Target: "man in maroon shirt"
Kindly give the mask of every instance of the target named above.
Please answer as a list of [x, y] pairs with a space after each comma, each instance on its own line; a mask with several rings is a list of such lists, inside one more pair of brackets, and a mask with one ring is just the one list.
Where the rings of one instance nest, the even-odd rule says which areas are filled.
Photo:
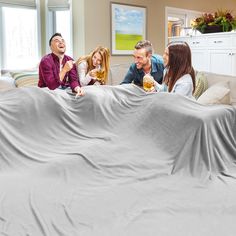
[[38, 87], [47, 87], [52, 90], [57, 89], [55, 88], [60, 88], [64, 89], [68, 87], [72, 87], [70, 88], [77, 93], [77, 96], [80, 96], [84, 94], [83, 90], [81, 88], [78, 77], [76, 67], [74, 63], [72, 58], [66, 55], [65, 56], [66, 46], [65, 41], [60, 33], [56, 33], [49, 39], [49, 45], [51, 49], [52, 53], [44, 56], [41, 60], [39, 67], [39, 78]]

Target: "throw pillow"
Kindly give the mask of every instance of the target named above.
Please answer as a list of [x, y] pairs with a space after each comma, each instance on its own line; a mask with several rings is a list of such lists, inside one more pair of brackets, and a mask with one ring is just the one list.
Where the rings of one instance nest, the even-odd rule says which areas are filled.
[[23, 71], [19, 72], [11, 73], [12, 77], [14, 78], [16, 87], [31, 86], [37, 86], [39, 78], [38, 71]]
[[195, 90], [193, 96], [197, 99], [201, 96], [203, 92], [207, 90], [208, 86], [208, 84], [206, 76], [205, 77], [204, 73], [200, 72], [197, 72], [196, 75], [196, 83]]
[[0, 91], [5, 91], [10, 90], [16, 88], [14, 84], [7, 82], [9, 81], [3, 80], [0, 79]]
[[222, 84], [223, 83], [219, 83], [217, 84], [212, 86], [205, 91], [197, 100], [199, 103], [207, 105], [210, 104], [230, 104], [230, 91], [229, 86], [227, 89], [226, 83]]

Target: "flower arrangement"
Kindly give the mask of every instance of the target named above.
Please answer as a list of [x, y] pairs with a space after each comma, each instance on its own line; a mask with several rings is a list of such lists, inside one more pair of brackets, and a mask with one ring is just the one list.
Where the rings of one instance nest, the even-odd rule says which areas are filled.
[[191, 25], [193, 29], [195, 29], [201, 32], [202, 33], [223, 32], [227, 32], [236, 29], [236, 17], [232, 15], [232, 11], [227, 10], [223, 11], [224, 10], [219, 10], [213, 14], [209, 13], [205, 13], [200, 17], [199, 17], [192, 21]]

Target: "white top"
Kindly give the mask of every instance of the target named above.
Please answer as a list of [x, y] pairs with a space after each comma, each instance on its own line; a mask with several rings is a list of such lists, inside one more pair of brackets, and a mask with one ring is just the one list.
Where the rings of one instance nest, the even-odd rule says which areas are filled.
[[77, 65], [77, 71], [79, 78], [81, 86], [85, 86], [89, 84], [89, 82], [94, 78], [90, 76], [88, 72], [87, 74], [88, 67], [88, 63], [85, 61], [81, 61], [80, 64]]
[[192, 78], [190, 74], [187, 74], [183, 76], [179, 79], [178, 79], [173, 87], [172, 91], [170, 92], [176, 93], [192, 98], [193, 96], [192, 97], [193, 87]]
[[[193, 98], [192, 94], [193, 90], [193, 87], [192, 78], [190, 74], [185, 74], [185, 75], [178, 79], [173, 87], [171, 91], [171, 93], [176, 93], [181, 95], [186, 96], [190, 98]], [[161, 85], [156, 82], [155, 85], [156, 90], [159, 92], [167, 91], [166, 90], [165, 84], [164, 84]]]

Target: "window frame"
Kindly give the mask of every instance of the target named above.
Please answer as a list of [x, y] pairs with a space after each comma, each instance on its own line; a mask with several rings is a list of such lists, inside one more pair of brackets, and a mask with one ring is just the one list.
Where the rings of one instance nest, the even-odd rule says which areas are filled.
[[58, 6], [58, 7], [53, 8], [53, 9], [48, 7], [46, 3], [45, 9], [46, 13], [46, 39], [47, 45], [46, 50], [49, 54], [51, 52], [49, 44], [48, 45], [49, 40], [54, 33], [56, 33], [56, 12], [59, 11], [69, 11], [70, 19], [70, 42], [67, 42], [66, 40], [66, 44], [70, 44], [70, 46], [71, 52], [69, 53], [67, 52], [65, 53], [73, 58], [73, 34], [72, 15], [72, 8], [70, 3], [69, 5], [69, 9], [67, 8], [62, 8]]
[[[5, 22], [4, 23], [3, 14], [3, 7], [15, 8], [28, 9], [35, 9], [36, 11], [37, 30], [37, 41], [38, 39], [37, 46], [37, 61], [39, 61], [41, 57], [41, 33], [40, 6], [40, 0], [35, 0], [35, 7], [31, 6], [22, 5], [10, 4], [12, 3], [4, 4], [0, 3], [0, 49], [2, 53], [0, 55], [0, 73], [3, 69], [5, 71], [10, 69], [11, 71], [11, 68], [5, 68], [4, 59], [6, 52], [4, 44], [5, 46], [5, 44], [3, 35]], [[38, 63], [34, 66], [36, 67]]]

